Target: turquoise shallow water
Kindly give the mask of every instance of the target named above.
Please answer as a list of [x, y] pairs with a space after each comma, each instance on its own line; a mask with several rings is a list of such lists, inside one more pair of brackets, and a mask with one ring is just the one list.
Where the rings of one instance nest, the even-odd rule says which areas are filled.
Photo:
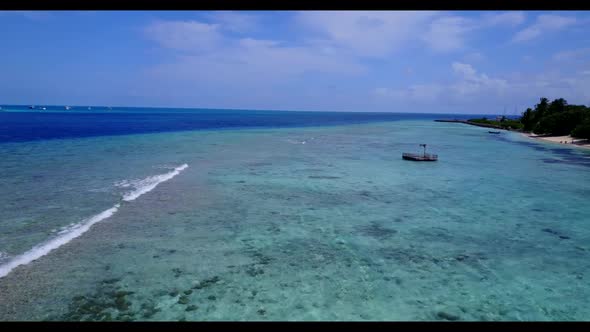
[[[485, 128], [420, 120], [346, 126], [143, 134], [0, 144], [1, 199], [0, 262], [6, 264], [36, 245], [73, 232], [65, 226], [93, 222], [87, 219], [116, 207], [116, 211], [92, 225], [89, 230], [26, 265], [19, 265], [0, 279], [0, 320], [588, 320], [590, 291], [590, 205], [590, 154], [583, 150], [534, 141], [513, 133], [490, 136]], [[440, 159], [437, 163], [417, 163], [401, 160], [401, 152], [419, 151], [418, 144], [425, 142]]]

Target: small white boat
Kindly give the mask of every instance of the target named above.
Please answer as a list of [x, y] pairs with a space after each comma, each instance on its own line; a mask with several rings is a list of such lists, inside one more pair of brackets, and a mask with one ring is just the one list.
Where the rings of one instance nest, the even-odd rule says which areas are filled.
[[65, 106], [65, 110], [69, 110], [72, 108], [69, 106]]
[[46, 110], [46, 107], [42, 107], [42, 110]]

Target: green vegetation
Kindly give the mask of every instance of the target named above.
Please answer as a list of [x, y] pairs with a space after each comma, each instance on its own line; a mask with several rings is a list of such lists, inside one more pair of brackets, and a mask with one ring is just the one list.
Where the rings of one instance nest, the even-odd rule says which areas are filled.
[[492, 125], [503, 128], [503, 129], [512, 130], [519, 130], [523, 128], [523, 124], [518, 120], [510, 119], [503, 116], [500, 119], [496, 120], [490, 120], [484, 117], [485, 118], [477, 119], [471, 119], [468, 121], [476, 123]]
[[535, 105], [534, 109], [528, 108], [522, 115], [520, 119], [510, 119], [503, 116], [495, 120], [490, 120], [486, 118], [474, 119], [470, 119], [469, 122], [491, 125], [501, 128], [511, 130], [516, 130], [556, 136], [569, 135], [576, 138], [590, 139], [590, 108], [583, 105], [569, 105], [566, 100], [562, 98], [556, 99], [551, 102], [546, 98], [541, 98], [539, 104]]
[[562, 98], [549, 102], [548, 98], [541, 98], [539, 104], [536, 105], [534, 109], [528, 108], [522, 115], [520, 122], [522, 123], [524, 131], [531, 131], [536, 134], [559, 135], [570, 135], [573, 137], [590, 139], [590, 108], [583, 105], [568, 105], [566, 100]]
[[573, 137], [582, 138], [586, 138], [586, 139], [590, 138], [590, 117], [587, 117], [586, 120], [579, 125], [575, 128], [574, 129], [571, 134]]

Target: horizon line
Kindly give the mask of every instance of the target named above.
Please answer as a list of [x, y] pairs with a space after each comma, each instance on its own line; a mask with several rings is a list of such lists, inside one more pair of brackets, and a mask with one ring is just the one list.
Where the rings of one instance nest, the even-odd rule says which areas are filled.
[[[209, 110], [232, 111], [257, 111], [280, 112], [294, 112], [317, 113], [359, 113], [363, 114], [374, 113], [399, 114], [426, 114], [431, 115], [433, 114], [450, 115], [504, 115], [499, 113], [445, 113], [413, 112], [378, 111], [344, 111], [338, 110], [334, 111], [318, 110], [313, 111], [311, 110], [276, 109], [262, 109], [240, 108], [219, 108], [197, 107], [168, 107], [146, 106], [118, 106], [96, 105], [75, 105], [71, 106], [66, 104], [61, 105], [39, 104], [0, 104], [0, 107], [19, 107], [27, 108], [31, 106], [40, 107], [63, 107], [68, 106], [72, 108], [113, 108], [111, 109], [119, 108], [142, 109], [171, 109], [194, 110]], [[520, 111], [517, 115], [522, 115], [520, 114], [525, 111]]]

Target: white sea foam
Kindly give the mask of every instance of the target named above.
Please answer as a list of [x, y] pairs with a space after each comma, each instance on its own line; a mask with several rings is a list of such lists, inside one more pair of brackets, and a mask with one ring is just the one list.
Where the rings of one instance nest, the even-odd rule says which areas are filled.
[[171, 179], [180, 173], [180, 172], [188, 167], [188, 164], [184, 164], [176, 168], [175, 167], [173, 171], [163, 174], [148, 177], [142, 180], [130, 184], [136, 189], [127, 193], [123, 197], [123, 201], [132, 201], [144, 194], [152, 190], [159, 184], [166, 181]]
[[121, 188], [126, 188], [131, 186], [131, 185], [130, 181], [126, 180], [121, 180], [123, 181], [118, 181], [114, 183], [115, 186]]
[[[120, 204], [116, 204], [111, 208], [78, 223], [71, 224], [62, 228], [58, 231], [57, 236], [45, 242], [34, 247], [28, 251], [13, 258], [0, 266], [0, 279], [8, 274], [15, 268], [21, 265], [25, 265], [41, 257], [46, 255], [51, 251], [65, 244], [78, 237], [90, 229], [92, 225], [112, 216], [120, 208]], [[135, 190], [128, 193], [123, 196], [123, 201], [132, 201], [144, 194], [152, 190], [159, 184], [172, 178], [188, 167], [188, 164], [183, 164], [170, 172], [163, 174], [149, 177], [135, 182], [123, 181], [116, 183], [117, 186], [124, 187], [134, 186]], [[0, 258], [4, 259], [6, 256], [0, 251]]]
[[18, 266], [27, 264], [47, 254], [51, 251], [67, 243], [86, 232], [92, 225], [113, 215], [121, 205], [117, 204], [115, 206], [89, 218], [69, 228], [64, 232], [60, 232], [58, 236], [46, 242], [36, 246], [24, 253], [15, 257], [6, 263], [1, 265], [0, 266], [0, 278], [5, 276]]
[[306, 141], [305, 140], [301, 141], [289, 139], [286, 139], [286, 141], [292, 144], [306, 144]]

